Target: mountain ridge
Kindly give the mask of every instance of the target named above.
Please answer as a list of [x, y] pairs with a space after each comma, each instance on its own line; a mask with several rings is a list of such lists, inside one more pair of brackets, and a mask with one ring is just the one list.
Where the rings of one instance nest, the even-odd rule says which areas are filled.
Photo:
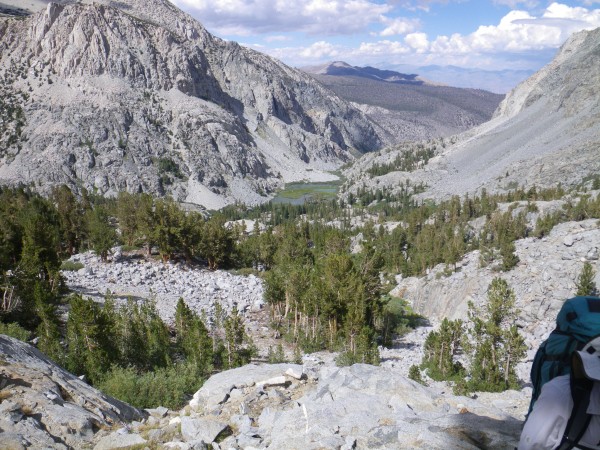
[[510, 92], [499, 106], [492, 119], [455, 137], [443, 146], [424, 168], [408, 174], [395, 172], [372, 180], [362, 174], [375, 164], [385, 164], [404, 149], [390, 149], [363, 157], [345, 173], [356, 190], [362, 185], [368, 186], [375, 182], [391, 188], [405, 178], [427, 185], [427, 190], [419, 196], [425, 198], [444, 199], [456, 195], [475, 194], [485, 189], [489, 192], [504, 192], [518, 186], [554, 187], [559, 182], [566, 186], [578, 185], [583, 177], [600, 171], [597, 149], [600, 142], [600, 104], [598, 100], [600, 91], [600, 59], [597, 55], [600, 44], [600, 29], [576, 33], [562, 46], [554, 60]]
[[[323, 180], [334, 178], [328, 173], [361, 152], [374, 150], [384, 145], [388, 136], [360, 112], [314, 82], [310, 77], [267, 56], [212, 36], [199, 23], [164, 0], [150, 2], [132, 1], [126, 3], [109, 1], [60, 5], [52, 2], [44, 10], [23, 19], [3, 19], [0, 23], [0, 64], [7, 111], [18, 111], [19, 118], [3, 121], [8, 133], [0, 144], [7, 149], [0, 158], [0, 179], [12, 184], [49, 180], [40, 187], [47, 192], [51, 185], [65, 183], [78, 190], [84, 187], [109, 196], [120, 190], [172, 195], [175, 199], [214, 208], [238, 201], [254, 204], [263, 202], [286, 182], [308, 179]], [[171, 170], [161, 170], [161, 162]]]
[[378, 81], [400, 84], [418, 85], [431, 84], [428, 80], [421, 79], [418, 74], [406, 74], [395, 71], [375, 68], [370, 66], [360, 67], [351, 65], [342, 61], [335, 61], [321, 65], [301, 67], [300, 69], [308, 73], [319, 75], [346, 76], [353, 76], [362, 77]]
[[504, 96], [481, 90], [459, 88], [432, 83], [414, 74], [409, 75], [387, 70], [382, 70], [370, 67], [355, 67], [343, 62], [336, 62], [304, 69], [319, 82], [360, 109], [374, 121], [382, 126], [393, 138], [394, 143], [450, 136], [465, 131], [490, 119]]

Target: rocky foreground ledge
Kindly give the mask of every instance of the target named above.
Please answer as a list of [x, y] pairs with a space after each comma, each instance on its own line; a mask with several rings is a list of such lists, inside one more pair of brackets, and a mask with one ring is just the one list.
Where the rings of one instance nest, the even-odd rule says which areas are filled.
[[144, 420], [149, 414], [104, 394], [58, 366], [35, 348], [14, 338], [0, 335], [0, 449], [55, 449], [81, 448], [93, 443], [96, 434], [101, 430], [111, 429], [135, 420]]
[[98, 450], [125, 448], [214, 449], [420, 449], [511, 449], [516, 445], [522, 422], [511, 414], [472, 398], [454, 396], [425, 387], [406, 378], [391, 368], [361, 365], [339, 368], [314, 355], [305, 357], [303, 365], [285, 364], [253, 364], [217, 374], [210, 378], [194, 396], [189, 405], [179, 411], [170, 411], [165, 408], [140, 411], [104, 395], [54, 364], [29, 345], [5, 336], [0, 336], [0, 440], [3, 448], [25, 449], [70, 448], [92, 448]]

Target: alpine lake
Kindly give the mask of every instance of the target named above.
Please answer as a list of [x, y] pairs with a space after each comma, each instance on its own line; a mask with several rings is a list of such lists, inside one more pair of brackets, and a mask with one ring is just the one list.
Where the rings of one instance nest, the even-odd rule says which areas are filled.
[[331, 199], [335, 198], [339, 189], [343, 182], [342, 179], [324, 182], [302, 182], [286, 184], [285, 188], [276, 195], [272, 200], [272, 204], [284, 204], [301, 205], [308, 201], [319, 198], [324, 199]]

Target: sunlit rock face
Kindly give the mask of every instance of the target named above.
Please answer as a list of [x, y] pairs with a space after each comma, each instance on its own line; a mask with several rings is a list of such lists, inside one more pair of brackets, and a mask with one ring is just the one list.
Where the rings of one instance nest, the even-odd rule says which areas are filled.
[[325, 171], [335, 169], [358, 153], [379, 149], [385, 142], [384, 135], [364, 115], [306, 75], [264, 55], [212, 36], [197, 22], [165, 0], [116, 2], [84, 2], [63, 5], [50, 3], [46, 9], [24, 18], [0, 18], [0, 75], [2, 95], [2, 131], [0, 139], [0, 181], [4, 183], [34, 183], [42, 193], [61, 183], [110, 195], [122, 190], [171, 195], [179, 200], [216, 208], [238, 200], [254, 204], [266, 201], [271, 193], [288, 181], [332, 178]]

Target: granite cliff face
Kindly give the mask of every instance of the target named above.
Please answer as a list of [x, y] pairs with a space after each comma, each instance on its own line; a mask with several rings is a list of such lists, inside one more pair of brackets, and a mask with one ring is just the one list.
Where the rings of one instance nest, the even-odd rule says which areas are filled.
[[258, 204], [286, 181], [332, 177], [322, 171], [336, 168], [355, 154], [380, 148], [386, 139], [364, 115], [305, 75], [261, 54], [214, 37], [198, 23], [165, 0], [142, 1], [132, 0], [125, 2], [82, 2], [67, 5], [50, 3], [45, 10], [25, 18], [0, 18], [0, 72], [1, 92], [0, 182], [5, 183], [34, 183], [47, 192], [53, 184], [64, 183], [109, 195], [121, 190], [171, 194], [178, 200], [216, 208], [237, 200]]

